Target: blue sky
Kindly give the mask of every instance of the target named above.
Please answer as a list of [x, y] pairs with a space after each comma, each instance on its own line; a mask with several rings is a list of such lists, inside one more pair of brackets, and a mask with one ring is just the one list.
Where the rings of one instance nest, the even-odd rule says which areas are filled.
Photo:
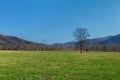
[[0, 34], [15, 36], [21, 37], [21, 38], [32, 41], [37, 42], [44, 42], [49, 43], [64, 42], [73, 41], [74, 39], [72, 35], [73, 32], [75, 28], [80, 27], [88, 28], [87, 29], [91, 36], [90, 38], [101, 37], [111, 35], [115, 35], [120, 33], [120, 0], [1, 0], [0, 3]]

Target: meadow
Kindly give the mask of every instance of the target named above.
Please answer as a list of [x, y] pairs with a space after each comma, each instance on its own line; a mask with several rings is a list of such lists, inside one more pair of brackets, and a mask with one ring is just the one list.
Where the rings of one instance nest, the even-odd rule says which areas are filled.
[[120, 53], [118, 52], [91, 52], [80, 54], [79, 52], [67, 51], [0, 51], [0, 80], [120, 80]]

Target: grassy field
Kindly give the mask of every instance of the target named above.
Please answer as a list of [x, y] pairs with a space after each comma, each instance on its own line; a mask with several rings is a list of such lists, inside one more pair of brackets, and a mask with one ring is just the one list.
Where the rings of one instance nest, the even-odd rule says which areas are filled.
[[0, 80], [120, 80], [120, 53], [116, 53], [114, 52], [110, 53], [106, 52], [92, 52], [80, 54], [79, 52], [68, 52], [62, 51], [58, 52], [56, 51], [48, 51], [50, 52], [45, 51], [41, 52], [37, 51], [0, 51]]

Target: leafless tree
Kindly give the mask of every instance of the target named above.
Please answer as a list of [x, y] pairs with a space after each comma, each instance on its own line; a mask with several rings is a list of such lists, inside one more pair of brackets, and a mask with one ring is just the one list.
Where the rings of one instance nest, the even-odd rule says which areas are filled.
[[77, 44], [76, 44], [79, 49], [81, 52], [82, 53], [84, 45], [85, 42], [88, 37], [90, 36], [87, 29], [85, 28], [76, 28], [74, 32], [73, 31], [73, 35], [75, 39], [77, 42]]

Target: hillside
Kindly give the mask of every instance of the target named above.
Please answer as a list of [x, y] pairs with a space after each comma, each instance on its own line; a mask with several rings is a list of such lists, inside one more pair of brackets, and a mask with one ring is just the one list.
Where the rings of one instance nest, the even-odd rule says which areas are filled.
[[120, 45], [120, 34], [119, 34], [117, 35], [116, 35], [112, 37], [110, 37], [110, 38], [106, 40], [101, 42], [102, 44], [111, 45]]
[[[75, 42], [59, 43], [57, 43], [50, 45], [45, 44], [41, 43], [37, 43], [30, 41], [25, 40], [14, 36], [8, 36], [0, 34], [0, 49], [3, 50], [73, 50], [75, 46], [73, 46], [77, 43]], [[120, 45], [120, 34], [113, 36], [109, 36], [100, 38], [88, 39], [87, 42], [89, 43], [88, 47], [93, 46], [95, 47], [96, 43], [99, 43], [101, 47], [102, 46], [107, 45], [113, 47], [111, 46], [116, 46]]]
[[[89, 46], [91, 46], [97, 43], [98, 42], [100, 43], [98, 44], [105, 45], [109, 45], [107, 46], [111, 45], [109, 46], [115, 46], [120, 44], [120, 34], [113, 36], [101, 37], [101, 38], [87, 39], [88, 44], [89, 42]], [[64, 43], [58, 43], [52, 44], [53, 46], [62, 47], [69, 48], [69, 49], [73, 48], [76, 43], [77, 42], [68, 42]]]
[[52, 47], [41, 43], [37, 43], [25, 40], [14, 36], [7, 36], [0, 34], [0, 49], [14, 50], [12, 49], [17, 50], [45, 50], [50, 48]]

